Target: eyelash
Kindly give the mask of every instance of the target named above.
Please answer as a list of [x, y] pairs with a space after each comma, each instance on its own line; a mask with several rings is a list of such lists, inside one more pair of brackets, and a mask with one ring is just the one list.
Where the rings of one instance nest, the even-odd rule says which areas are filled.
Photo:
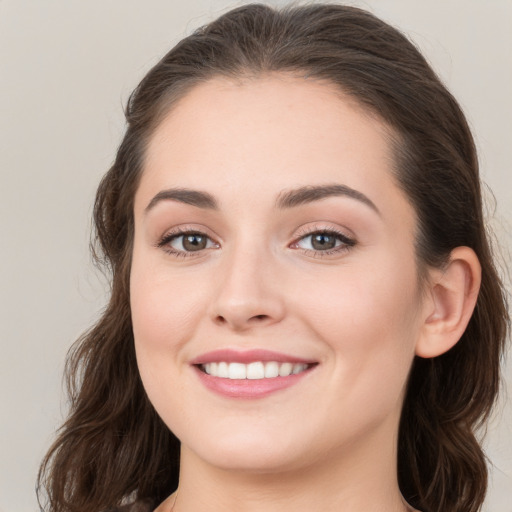
[[[322, 257], [347, 252], [357, 244], [356, 240], [347, 236], [345, 233], [331, 227], [328, 228], [315, 226], [311, 228], [306, 228], [300, 232], [295, 241], [291, 245], [302, 252], [303, 254], [312, 255], [315, 257]], [[301, 241], [313, 236], [314, 235], [325, 235], [334, 237], [336, 240], [341, 242], [341, 244], [331, 249], [323, 250], [307, 249], [296, 246]]]
[[[341, 253], [348, 251], [357, 244], [356, 240], [349, 237], [342, 232], [332, 228], [324, 228], [315, 227], [304, 229], [290, 246], [295, 249], [300, 250], [303, 254], [310, 255], [313, 253], [315, 257], [321, 257]], [[196, 229], [178, 228], [175, 230], [166, 234], [157, 242], [156, 246], [162, 249], [167, 253], [173, 256], [184, 258], [195, 256], [194, 252], [201, 253], [208, 248], [195, 251], [187, 251], [177, 250], [170, 246], [171, 242], [178, 238], [188, 235], [204, 236], [218, 246], [218, 243], [214, 242], [208, 235]], [[325, 250], [306, 249], [297, 246], [299, 242], [314, 235], [320, 235], [333, 236], [336, 240], [341, 242], [341, 244], [331, 249]]]
[[158, 248], [162, 248], [165, 252], [173, 256], [185, 258], [194, 256], [194, 252], [201, 253], [202, 251], [187, 251], [177, 250], [173, 248], [170, 244], [175, 239], [188, 235], [193, 235], [205, 237], [209, 240], [212, 241], [211, 237], [200, 231], [196, 229], [191, 229], [185, 227], [183, 228], [177, 228], [171, 232], [166, 234], [160, 239], [156, 245]]

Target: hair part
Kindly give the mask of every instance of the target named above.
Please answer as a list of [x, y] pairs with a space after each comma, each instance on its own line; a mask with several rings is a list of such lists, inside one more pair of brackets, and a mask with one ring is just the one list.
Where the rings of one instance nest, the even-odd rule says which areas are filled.
[[112, 271], [112, 298], [98, 323], [77, 341], [66, 362], [71, 413], [41, 466], [38, 482], [45, 487], [50, 512], [96, 512], [122, 503], [128, 496], [161, 501], [178, 486], [179, 442], [156, 414], [145, 393], [137, 370], [130, 313], [129, 282], [133, 236], [133, 201], [144, 166], [145, 149], [153, 133], [169, 110], [195, 86], [215, 77], [245, 78], [285, 72], [328, 82], [382, 120], [391, 128], [396, 180], [414, 207], [418, 219], [417, 252], [419, 268], [442, 267], [454, 247], [469, 246], [476, 252], [482, 267], [482, 285], [475, 311], [461, 340], [447, 353], [433, 359], [415, 359], [410, 374], [399, 430], [398, 453], [398, 475], [401, 492], [411, 505], [425, 512], [478, 512], [485, 497], [487, 481], [486, 459], [475, 433], [488, 418], [499, 391], [500, 360], [504, 351], [508, 322], [505, 292], [495, 269], [483, 220], [477, 157], [472, 136], [461, 109], [413, 44], [402, 34], [368, 12], [354, 7], [325, 4], [281, 9], [255, 4], [234, 9], [181, 41], [145, 77], [129, 98], [126, 110], [127, 129], [115, 161], [98, 188], [94, 212], [97, 261]]

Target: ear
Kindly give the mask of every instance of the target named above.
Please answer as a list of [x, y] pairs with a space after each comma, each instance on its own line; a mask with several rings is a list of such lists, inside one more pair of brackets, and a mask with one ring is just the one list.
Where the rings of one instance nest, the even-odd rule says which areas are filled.
[[473, 250], [468, 247], [458, 247], [451, 252], [448, 265], [441, 270], [431, 270], [429, 278], [429, 283], [423, 310], [423, 322], [419, 338], [416, 347], [416, 355], [425, 358], [431, 358], [443, 354], [451, 348], [458, 342], [465, 330], [473, 312], [479, 292], [481, 280], [481, 268], [478, 258]]

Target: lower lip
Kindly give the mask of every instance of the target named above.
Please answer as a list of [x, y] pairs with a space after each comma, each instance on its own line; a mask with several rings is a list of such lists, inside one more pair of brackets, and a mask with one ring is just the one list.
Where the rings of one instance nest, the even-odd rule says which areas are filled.
[[288, 388], [296, 384], [312, 371], [314, 367], [311, 367], [299, 373], [284, 377], [279, 377], [260, 379], [233, 379], [214, 377], [204, 372], [197, 367], [194, 367], [201, 381], [205, 387], [214, 392], [225, 397], [233, 398], [250, 399], [262, 398], [284, 389]]

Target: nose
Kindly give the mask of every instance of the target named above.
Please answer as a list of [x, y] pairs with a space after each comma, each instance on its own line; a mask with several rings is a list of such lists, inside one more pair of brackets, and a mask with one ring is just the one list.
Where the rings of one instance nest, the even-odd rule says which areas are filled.
[[279, 288], [279, 279], [277, 279], [275, 266], [270, 257], [256, 254], [249, 251], [234, 252], [230, 257], [226, 257], [222, 263], [223, 267], [217, 276], [217, 292], [211, 304], [211, 319], [218, 325], [224, 325], [236, 331], [245, 331], [261, 326], [271, 325], [280, 322], [285, 314], [285, 308], [283, 290]]

